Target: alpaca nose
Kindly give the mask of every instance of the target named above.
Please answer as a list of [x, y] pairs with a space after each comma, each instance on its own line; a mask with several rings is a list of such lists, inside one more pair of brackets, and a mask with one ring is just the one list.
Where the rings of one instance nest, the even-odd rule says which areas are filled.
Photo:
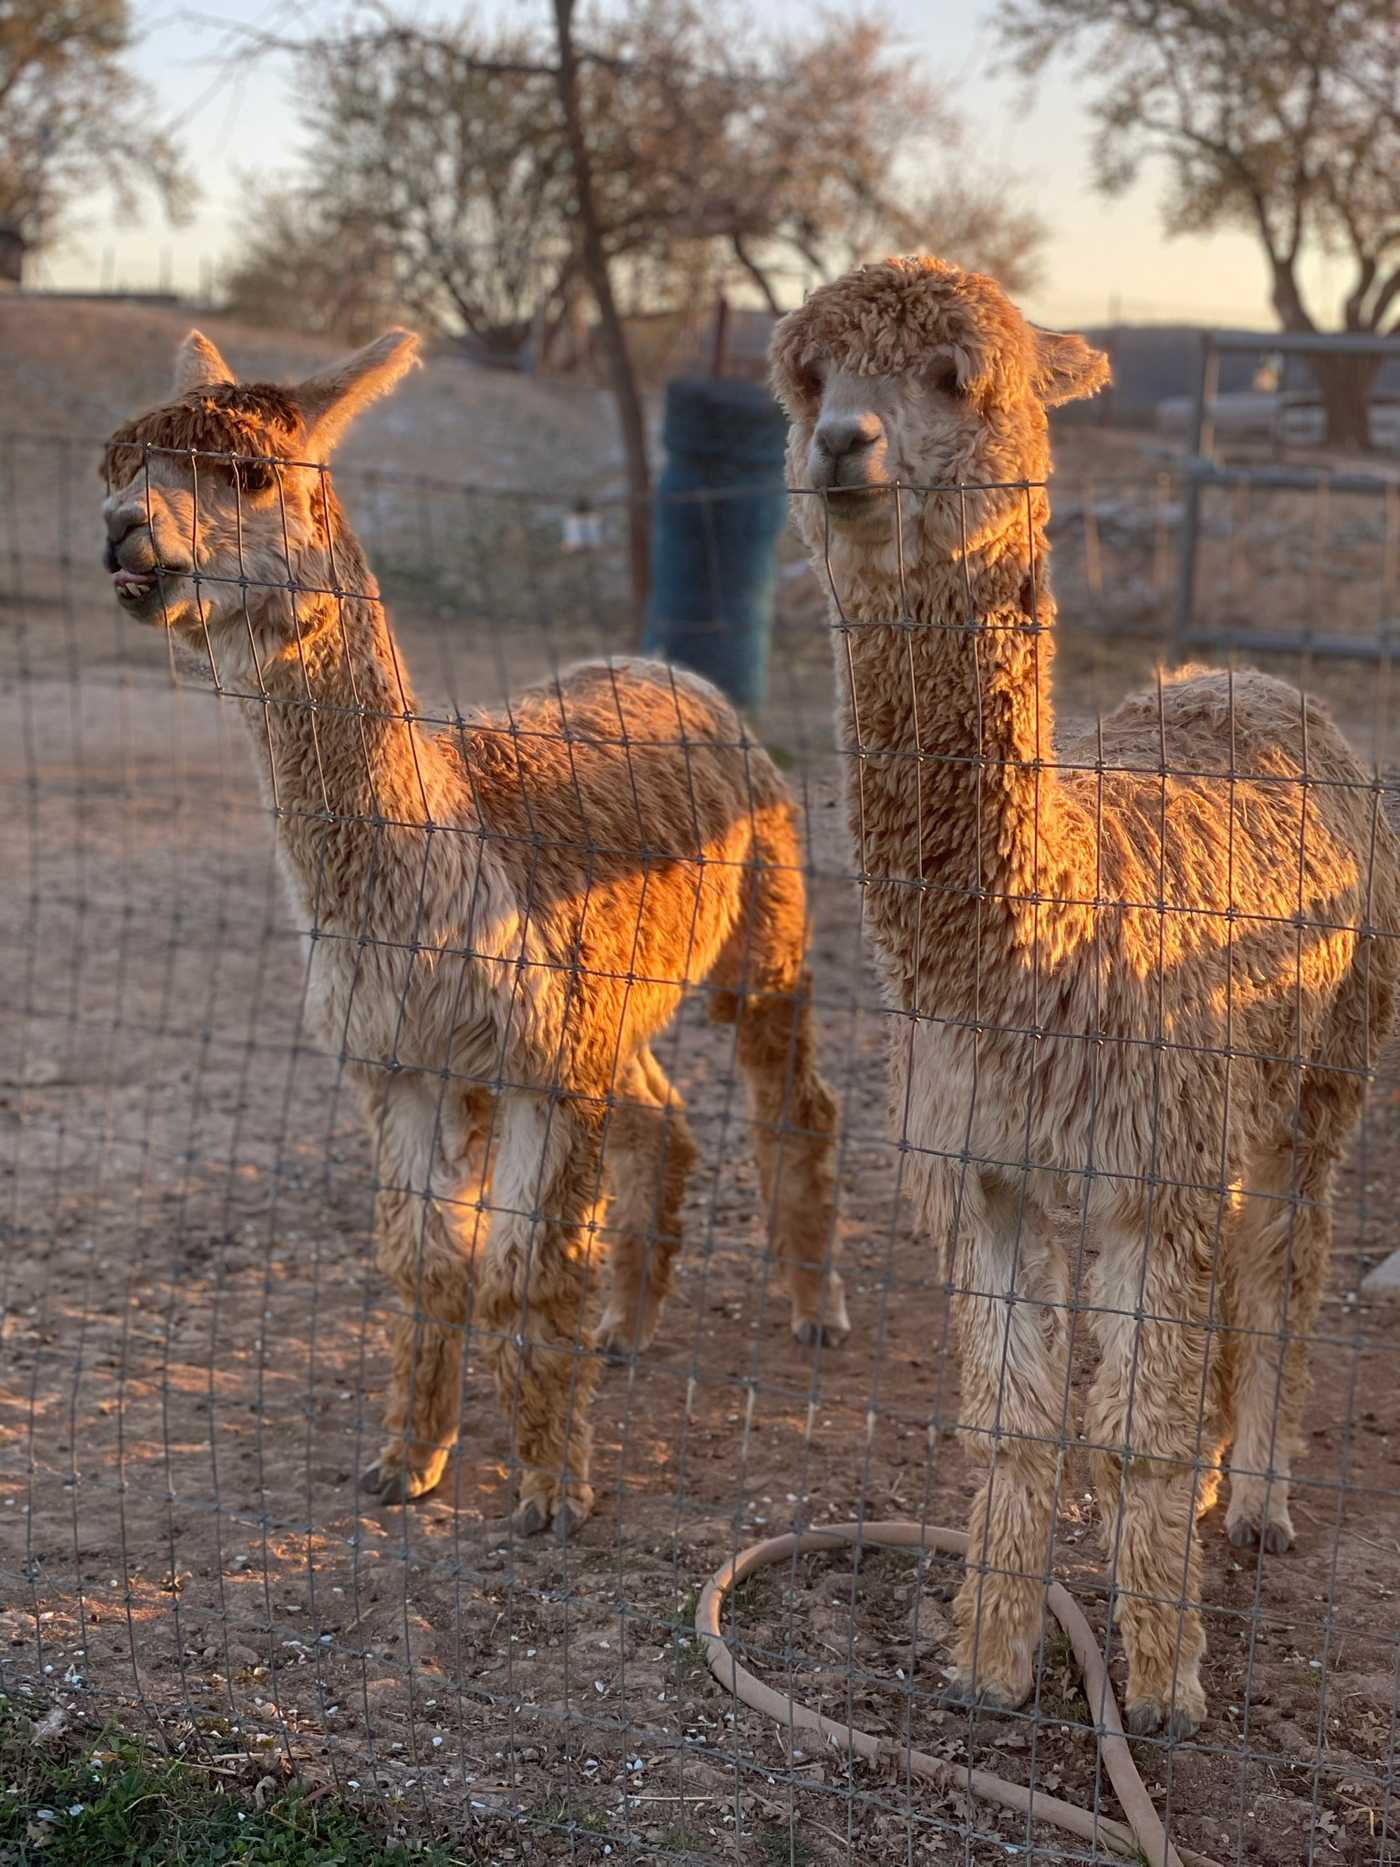
[[107, 510], [105, 520], [109, 547], [114, 551], [130, 533], [147, 525], [148, 519], [145, 509], [129, 506]]
[[869, 449], [881, 440], [884, 431], [879, 416], [872, 412], [828, 417], [819, 423], [815, 437], [820, 448], [833, 461]]
[[102, 558], [104, 569], [113, 574], [124, 567], [120, 549], [136, 534], [145, 534], [144, 542], [136, 548], [137, 565], [127, 564], [125, 568], [140, 568], [140, 561], [148, 558], [155, 547], [150, 532], [150, 518], [144, 505], [128, 501], [107, 507], [104, 511], [106, 537]]

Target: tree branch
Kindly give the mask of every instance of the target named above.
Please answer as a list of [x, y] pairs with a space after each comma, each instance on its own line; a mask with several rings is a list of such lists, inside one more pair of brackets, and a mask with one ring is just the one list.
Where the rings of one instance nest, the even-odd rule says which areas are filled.
[[780, 314], [782, 309], [765, 270], [755, 261], [747, 249], [743, 235], [736, 231], [732, 237], [732, 248], [736, 258], [757, 286], [763, 296], [768, 309], [775, 314]]
[[1391, 272], [1383, 284], [1372, 305], [1369, 320], [1370, 328], [1379, 332], [1382, 323], [1394, 303], [1400, 299], [1400, 266], [1396, 266]]

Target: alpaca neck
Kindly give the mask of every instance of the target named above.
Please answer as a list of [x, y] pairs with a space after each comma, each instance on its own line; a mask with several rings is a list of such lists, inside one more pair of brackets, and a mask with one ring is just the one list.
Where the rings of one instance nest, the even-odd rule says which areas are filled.
[[463, 777], [436, 737], [417, 724], [417, 705], [389, 621], [360, 545], [337, 509], [333, 544], [334, 580], [356, 596], [309, 594], [297, 598], [297, 634], [253, 622], [259, 657], [252, 690], [265, 697], [247, 701], [244, 709], [277, 818], [282, 849], [296, 890], [322, 924], [363, 916], [362, 890], [373, 888], [378, 918], [398, 901], [410, 919], [416, 910], [430, 826], [472, 822], [471, 801]]
[[[853, 578], [841, 601], [849, 626], [836, 640], [841, 743], [848, 756], [847, 811], [868, 886], [868, 909], [903, 1004], [931, 1010], [920, 979], [948, 973], [949, 956], [1023, 956], [1058, 946], [1079, 912], [1056, 904], [1092, 899], [1091, 844], [1082, 837], [1078, 809], [1054, 770], [1051, 676], [1053, 604], [1043, 584], [1043, 538], [1036, 551], [970, 555], [908, 580], [903, 619], [898, 581]], [[943, 1009], [947, 1015], [978, 1015], [972, 1003]]]

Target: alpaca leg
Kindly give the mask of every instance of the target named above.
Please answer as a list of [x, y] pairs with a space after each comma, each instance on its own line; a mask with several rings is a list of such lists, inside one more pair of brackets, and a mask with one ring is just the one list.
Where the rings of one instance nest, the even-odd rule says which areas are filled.
[[1236, 1339], [1231, 1327], [1232, 1301], [1229, 1267], [1235, 1252], [1235, 1244], [1240, 1218], [1240, 1200], [1234, 1190], [1219, 1216], [1219, 1243], [1215, 1253], [1216, 1271], [1212, 1309], [1215, 1322], [1206, 1351], [1204, 1400], [1201, 1407], [1199, 1455], [1196, 1462], [1193, 1517], [1197, 1523], [1216, 1506], [1225, 1478], [1227, 1457], [1233, 1435], [1233, 1401], [1236, 1361]]
[[803, 1345], [838, 1344], [850, 1331], [842, 1281], [836, 1269], [835, 1181], [834, 1164], [838, 1103], [818, 1068], [811, 1012], [811, 981], [805, 965], [807, 903], [799, 842], [791, 802], [779, 792], [755, 809], [754, 866], [748, 878], [742, 917], [713, 970], [712, 1017], [739, 1025], [738, 1055], [752, 1094], [756, 1152], [769, 1232], [791, 1299], [791, 1332]]
[[1002, 1184], [967, 1193], [967, 1203], [978, 1208], [960, 1227], [955, 1304], [961, 1357], [962, 1425], [988, 1456], [987, 1474], [972, 1505], [966, 1573], [955, 1603], [954, 1697], [1004, 1708], [1020, 1705], [1031, 1689], [1050, 1553], [1055, 1485], [1065, 1430], [1067, 1383], [1067, 1299], [1064, 1256], [1035, 1212], [1023, 1209], [1019, 1194]]
[[792, 1335], [803, 1345], [837, 1345], [851, 1332], [842, 1280], [834, 1264], [836, 1252], [834, 1154], [839, 1105], [817, 1066], [810, 1006], [810, 980], [804, 971], [789, 994], [752, 994], [738, 1008], [738, 1057], [751, 1089], [756, 1154], [768, 1228], [790, 1298]]
[[609, 1297], [598, 1330], [599, 1345], [611, 1360], [622, 1360], [651, 1346], [672, 1283], [674, 1264], [681, 1242], [681, 1213], [688, 1176], [697, 1154], [681, 1101], [650, 1051], [644, 1049], [622, 1073], [607, 1132], [607, 1170], [610, 1198], [607, 1235], [610, 1259]]
[[515, 1524], [526, 1535], [553, 1524], [564, 1534], [586, 1520], [595, 1497], [588, 1481], [591, 1446], [589, 1405], [599, 1372], [588, 1317], [599, 1195], [599, 1140], [594, 1112], [543, 1097], [512, 1093], [502, 1097], [492, 1181], [491, 1222], [481, 1259], [476, 1317], [503, 1410], [512, 1421], [521, 1477]]
[[1194, 1524], [1203, 1475], [1208, 1486], [1220, 1430], [1216, 1413], [1219, 1385], [1207, 1329], [1217, 1217], [1214, 1207], [1172, 1200], [1163, 1192], [1154, 1206], [1150, 1241], [1145, 1228], [1118, 1227], [1107, 1233], [1097, 1270], [1090, 1316], [1102, 1358], [1088, 1401], [1086, 1427], [1115, 1586], [1115, 1615], [1128, 1661], [1127, 1723], [1136, 1735], [1166, 1729], [1173, 1738], [1190, 1735], [1206, 1716], [1200, 1669], [1205, 1643], [1200, 1614], [1199, 1548]]
[[381, 1186], [376, 1199], [378, 1263], [396, 1288], [401, 1308], [391, 1324], [392, 1372], [385, 1421], [388, 1438], [377, 1460], [362, 1474], [361, 1485], [385, 1504], [401, 1504], [431, 1492], [440, 1481], [458, 1432], [462, 1359], [468, 1314], [471, 1257], [480, 1220], [480, 1178], [444, 1174], [441, 1164], [444, 1147], [461, 1165], [481, 1165], [472, 1133], [431, 1096], [411, 1087], [376, 1101]]
[[1242, 1190], [1242, 1208], [1232, 1243], [1230, 1271], [1230, 1322], [1237, 1331], [1231, 1344], [1234, 1433], [1226, 1527], [1231, 1545], [1277, 1553], [1292, 1547], [1294, 1532], [1288, 1506], [1291, 1463], [1300, 1446], [1302, 1414], [1310, 1384], [1310, 1342], [1323, 1292], [1330, 1251], [1330, 1200], [1334, 1157], [1316, 1146], [1312, 1157], [1295, 1156], [1291, 1142], [1285, 1140], [1252, 1162]]

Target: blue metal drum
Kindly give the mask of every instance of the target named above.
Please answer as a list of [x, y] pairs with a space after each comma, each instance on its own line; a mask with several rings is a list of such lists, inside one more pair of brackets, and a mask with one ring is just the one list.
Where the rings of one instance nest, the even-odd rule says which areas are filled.
[[742, 709], [756, 709], [764, 699], [776, 580], [776, 547], [787, 515], [784, 482], [785, 416], [765, 388], [750, 382], [722, 379], [677, 379], [667, 386], [663, 433], [666, 461], [654, 501], [651, 590], [643, 652], [680, 663], [710, 679]]

